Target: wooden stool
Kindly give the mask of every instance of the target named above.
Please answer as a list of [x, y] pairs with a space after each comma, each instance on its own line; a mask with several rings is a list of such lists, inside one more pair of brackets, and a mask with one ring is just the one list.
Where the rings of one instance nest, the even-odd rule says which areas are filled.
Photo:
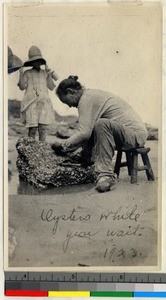
[[[117, 175], [118, 178], [120, 173], [120, 168], [123, 167], [127, 166], [128, 170], [128, 173], [131, 177], [131, 183], [137, 183], [137, 179], [138, 171], [146, 171], [146, 175], [149, 181], [154, 181], [155, 179], [153, 171], [149, 160], [148, 153], [150, 150], [150, 148], [147, 148], [144, 147], [140, 148], [131, 149], [127, 150], [123, 149], [118, 150], [116, 160], [114, 171]], [[140, 154], [144, 165], [142, 166], [138, 166], [138, 155]], [[126, 160], [125, 162], [121, 162], [123, 152], [124, 152], [126, 156]]]

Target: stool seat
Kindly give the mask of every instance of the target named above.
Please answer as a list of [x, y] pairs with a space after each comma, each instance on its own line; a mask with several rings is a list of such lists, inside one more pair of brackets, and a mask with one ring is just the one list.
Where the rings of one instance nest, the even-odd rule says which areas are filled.
[[[150, 148], [148, 147], [139, 147], [141, 148], [123, 149], [124, 148], [120, 149], [117, 150], [117, 154], [115, 166], [114, 171], [117, 175], [118, 178], [119, 176], [121, 167], [127, 167], [128, 169], [128, 173], [131, 177], [131, 183], [137, 183], [138, 177], [138, 171], [146, 171], [146, 175], [149, 181], [154, 181], [155, 179], [154, 175], [150, 162], [148, 155], [149, 151], [150, 153]], [[142, 155], [141, 156], [143, 162], [143, 166], [138, 166], [138, 155]], [[126, 160], [125, 162], [121, 162], [123, 152], [124, 152], [126, 156]]]

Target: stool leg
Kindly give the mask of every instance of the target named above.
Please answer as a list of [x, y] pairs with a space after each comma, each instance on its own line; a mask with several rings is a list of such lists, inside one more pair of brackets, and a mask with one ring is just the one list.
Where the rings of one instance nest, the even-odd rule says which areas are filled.
[[121, 161], [122, 155], [122, 151], [120, 150], [118, 150], [117, 154], [116, 161], [114, 169], [114, 173], [118, 175], [116, 176], [119, 177], [120, 171]]
[[149, 181], [154, 181], [155, 179], [153, 171], [150, 163], [149, 158], [147, 154], [141, 154], [142, 160], [144, 164], [144, 165], [148, 167], [148, 170], [146, 170], [146, 174]]
[[137, 183], [138, 169], [138, 154], [136, 153], [134, 153], [132, 154], [133, 158], [133, 166], [131, 172], [131, 182], [132, 184]]
[[133, 162], [132, 161], [132, 156], [131, 152], [126, 152], [126, 158], [128, 171], [128, 175], [132, 176], [131, 175], [132, 165]]

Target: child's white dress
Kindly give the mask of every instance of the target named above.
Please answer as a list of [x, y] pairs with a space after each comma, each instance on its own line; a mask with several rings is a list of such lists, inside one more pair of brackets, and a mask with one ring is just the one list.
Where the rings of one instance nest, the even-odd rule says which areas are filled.
[[38, 71], [34, 69], [31, 69], [24, 72], [23, 76], [23, 80], [18, 83], [21, 90], [26, 89], [23, 100], [21, 105], [21, 109], [22, 121], [26, 123], [26, 127], [34, 127], [39, 125], [37, 124], [51, 124], [55, 122], [54, 109], [50, 98], [49, 97], [48, 89], [53, 90], [55, 86], [52, 79], [48, 75], [45, 70]]

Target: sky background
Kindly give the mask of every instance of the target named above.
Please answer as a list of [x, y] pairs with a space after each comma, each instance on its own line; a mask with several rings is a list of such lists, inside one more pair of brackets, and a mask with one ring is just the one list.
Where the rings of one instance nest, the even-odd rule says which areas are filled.
[[[143, 121], [158, 127], [160, 121], [162, 97], [161, 92], [161, 9], [160, 3], [148, 3], [141, 5], [135, 3], [121, 4], [100, 4], [69, 4], [61, 4], [19, 5], [9, 5], [6, 9], [6, 33], [5, 31], [6, 45], [10, 46], [13, 52], [25, 62], [28, 58], [28, 50], [33, 45], [38, 46], [47, 62], [48, 66], [56, 71], [60, 79], [56, 82], [56, 86], [62, 80], [70, 75], [78, 75], [80, 81], [85, 88], [91, 88], [107, 90], [125, 99], [132, 105], [142, 118]], [[7, 77], [8, 91], [8, 98], [22, 100], [24, 92], [19, 90], [17, 84], [19, 76], [19, 71]], [[75, 114], [77, 110], [73, 108], [69, 108], [64, 104], [62, 104], [53, 91], [50, 96], [56, 111], [62, 115], [71, 114]]]

